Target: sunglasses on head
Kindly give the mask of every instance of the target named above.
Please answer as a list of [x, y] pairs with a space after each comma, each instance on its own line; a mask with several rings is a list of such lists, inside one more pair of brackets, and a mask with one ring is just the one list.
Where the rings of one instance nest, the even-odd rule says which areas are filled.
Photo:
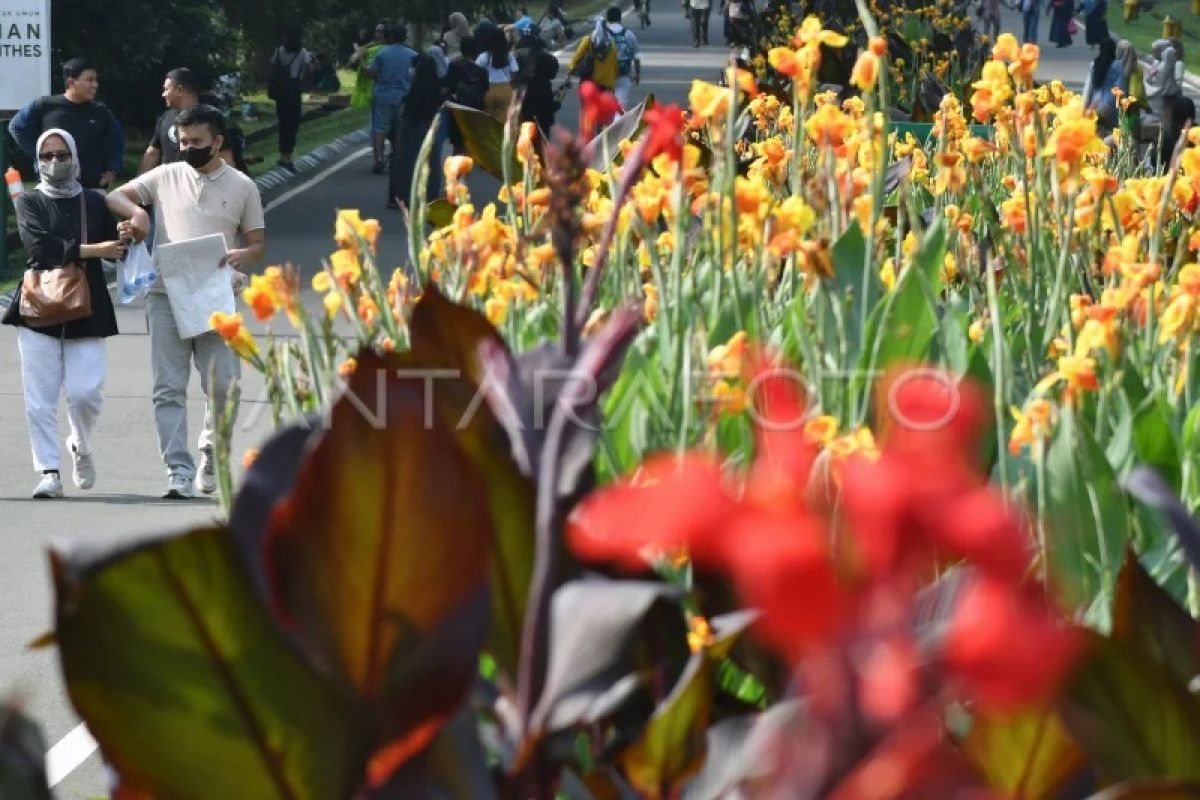
[[65, 162], [71, 161], [72, 157], [71, 153], [68, 151], [58, 151], [54, 152], [48, 152], [39, 154], [39, 160], [44, 163], [48, 163], [52, 161]]

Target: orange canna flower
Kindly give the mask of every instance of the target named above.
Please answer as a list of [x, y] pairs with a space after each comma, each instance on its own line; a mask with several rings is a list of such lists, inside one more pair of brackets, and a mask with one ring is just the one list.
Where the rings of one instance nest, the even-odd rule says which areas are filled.
[[850, 80], [852, 84], [867, 92], [872, 91], [877, 83], [879, 71], [879, 58], [869, 49], [860, 53], [854, 65]]

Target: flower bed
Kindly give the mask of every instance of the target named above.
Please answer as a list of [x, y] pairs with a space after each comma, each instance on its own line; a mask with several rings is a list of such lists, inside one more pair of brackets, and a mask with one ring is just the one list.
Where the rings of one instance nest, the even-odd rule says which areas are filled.
[[[1002, 36], [964, 101], [946, 94], [927, 140], [887, 135], [888, 48], [864, 14], [867, 42], [851, 70], [863, 96], [840, 103], [816, 90], [822, 50], [842, 41], [811, 19], [769, 58], [791, 82], [784, 100], [735, 69], [722, 86], [695, 81], [688, 110], [651, 106], [595, 130], [612, 112], [590, 94], [581, 134], [539, 143], [532, 127], [467, 125], [473, 157], [446, 161], [446, 201], [424, 205], [419, 175], [410, 220], [435, 229], [410, 244], [414, 273], [381, 274], [373, 258], [379, 223], [345, 210], [336, 218], [337, 249], [311, 283], [322, 303], [309, 309], [294, 270], [269, 268], [243, 296], [259, 320], [284, 315], [300, 336], [253, 338], [236, 315], [213, 325], [266, 379], [280, 434], [253, 455], [239, 495], [231, 497], [227, 443], [218, 456], [228, 522], [102, 556], [56, 548], [57, 638], [70, 697], [130, 791], [165, 796], [410, 796], [436, 788], [456, 797], [567, 796], [1128, 797], [1192, 790], [1200, 747], [1200, 703], [1195, 694], [1200, 529], [1189, 515], [1200, 501], [1196, 356], [1200, 147], [1185, 139], [1164, 175], [1139, 173], [1128, 142], [1101, 142], [1094, 117], [1062, 85], [1032, 86], [1038, 50]], [[461, 179], [472, 169], [492, 170], [505, 183], [498, 203], [475, 208]]]

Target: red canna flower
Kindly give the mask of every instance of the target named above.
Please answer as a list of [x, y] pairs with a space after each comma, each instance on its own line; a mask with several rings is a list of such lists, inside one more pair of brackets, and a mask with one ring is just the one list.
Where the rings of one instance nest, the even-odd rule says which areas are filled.
[[581, 107], [580, 122], [580, 129], [581, 137], [585, 140], [590, 140], [593, 136], [597, 129], [608, 125], [621, 110], [620, 104], [613, 93], [601, 87], [593, 81], [582, 81], [579, 90]]
[[677, 104], [662, 106], [655, 106], [646, 110], [643, 117], [647, 128], [645, 135], [648, 139], [645, 161], [649, 162], [660, 154], [665, 154], [674, 162], [678, 162], [682, 156], [682, 132], [684, 128], [684, 112]]
[[1042, 588], [1034, 585], [1018, 586], [987, 576], [980, 576], [966, 585], [958, 598], [946, 644], [946, 662], [963, 682], [966, 693], [982, 706], [1001, 711], [1039, 702], [1051, 696], [1069, 672], [1082, 647], [1082, 635], [1078, 630], [1062, 624], [1044, 596]]

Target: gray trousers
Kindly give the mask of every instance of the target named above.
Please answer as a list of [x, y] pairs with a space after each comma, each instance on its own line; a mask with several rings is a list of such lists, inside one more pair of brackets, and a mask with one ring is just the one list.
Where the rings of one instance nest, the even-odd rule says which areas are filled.
[[187, 390], [193, 361], [200, 375], [201, 385], [207, 398], [205, 417], [198, 443], [199, 450], [210, 450], [214, 442], [213, 426], [223, 409], [231, 387], [240, 374], [240, 364], [237, 357], [218, 334], [212, 331], [191, 339], [180, 338], [168, 297], [161, 293], [150, 292], [146, 296], [146, 311], [151, 353], [153, 384], [152, 398], [160, 451], [169, 474], [178, 474], [190, 479], [195, 476], [196, 465], [187, 443]]

